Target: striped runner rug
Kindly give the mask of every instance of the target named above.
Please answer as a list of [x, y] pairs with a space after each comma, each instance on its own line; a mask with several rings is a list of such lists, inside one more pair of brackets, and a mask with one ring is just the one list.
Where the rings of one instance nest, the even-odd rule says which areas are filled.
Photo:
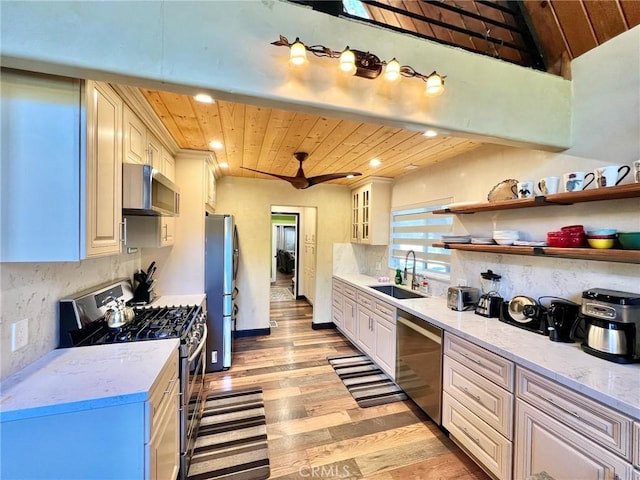
[[344, 355], [342, 356], [329, 356], [327, 359], [360, 407], [364, 408], [408, 399], [406, 394], [381, 370], [365, 355]]
[[265, 415], [262, 391], [261, 387], [234, 391], [212, 393], [208, 396], [204, 406], [203, 415], [188, 473], [188, 480], [207, 480], [211, 479], [232, 480], [259, 480], [266, 479], [270, 476]]

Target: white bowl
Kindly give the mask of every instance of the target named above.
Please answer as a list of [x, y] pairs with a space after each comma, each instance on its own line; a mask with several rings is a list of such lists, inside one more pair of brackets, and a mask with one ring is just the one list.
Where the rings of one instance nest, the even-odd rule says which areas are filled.
[[513, 245], [513, 243], [518, 239], [498, 239], [494, 238], [495, 242], [500, 245]]

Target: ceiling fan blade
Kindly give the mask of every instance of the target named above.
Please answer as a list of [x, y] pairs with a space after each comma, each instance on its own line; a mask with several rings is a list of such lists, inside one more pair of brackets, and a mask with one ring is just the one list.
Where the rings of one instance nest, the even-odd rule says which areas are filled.
[[332, 180], [343, 178], [350, 176], [358, 176], [363, 175], [359, 172], [342, 172], [340, 173], [327, 174], [311, 177], [307, 179], [309, 184], [307, 188], [314, 185]]
[[298, 189], [307, 188], [309, 185], [307, 179], [303, 177], [297, 176], [292, 177], [290, 176], [285, 176], [267, 172], [257, 170], [246, 167], [240, 167], [243, 169], [249, 170], [258, 173], [271, 176], [289, 182], [293, 186]]

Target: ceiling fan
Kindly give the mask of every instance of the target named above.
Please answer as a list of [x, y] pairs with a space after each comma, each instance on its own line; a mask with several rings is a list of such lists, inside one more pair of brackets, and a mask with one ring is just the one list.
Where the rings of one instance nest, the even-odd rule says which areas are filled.
[[299, 167], [295, 176], [285, 176], [244, 167], [241, 168], [263, 174], [272, 176], [289, 182], [295, 189], [305, 189], [320, 183], [326, 182], [332, 180], [354, 176], [360, 176], [361, 172], [344, 172], [321, 175], [308, 178], [305, 175], [302, 166], [303, 161], [307, 159], [309, 154], [306, 152], [295, 152], [293, 155], [299, 163]]

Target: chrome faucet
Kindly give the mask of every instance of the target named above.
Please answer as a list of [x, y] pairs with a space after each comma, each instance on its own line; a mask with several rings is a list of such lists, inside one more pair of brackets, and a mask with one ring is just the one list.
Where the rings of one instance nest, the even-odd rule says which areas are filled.
[[409, 250], [406, 255], [405, 259], [404, 278], [405, 284], [407, 280], [407, 265], [409, 254], [413, 254], [412, 278], [411, 283], [411, 289], [416, 290], [419, 286], [416, 276], [416, 258], [414, 250]]

